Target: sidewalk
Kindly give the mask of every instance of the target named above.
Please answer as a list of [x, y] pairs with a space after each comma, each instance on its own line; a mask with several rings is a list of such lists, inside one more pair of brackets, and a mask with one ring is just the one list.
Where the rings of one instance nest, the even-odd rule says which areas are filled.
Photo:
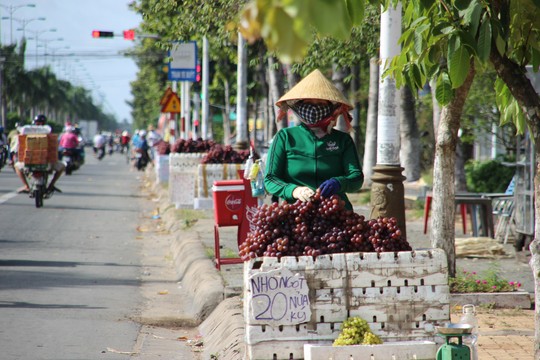
[[[504, 309], [490, 310], [486, 307], [477, 307], [479, 323], [479, 359], [518, 359], [522, 360], [533, 359], [534, 323], [534, 310]], [[209, 358], [209, 354], [220, 353], [220, 360], [229, 359], [238, 360], [242, 358], [243, 329], [236, 329], [242, 324], [240, 311], [243, 281], [243, 265], [223, 265], [219, 273], [213, 268], [205, 267], [207, 271], [217, 273], [222, 279], [224, 297], [229, 299], [220, 304], [218, 309], [209, 314], [197, 329], [203, 334], [205, 358]], [[165, 237], [172, 243], [177, 242], [194, 241], [199, 242], [205, 257], [212, 256], [214, 245], [214, 227], [213, 210], [174, 210], [174, 217], [167, 215], [160, 220], [164, 229], [171, 229], [170, 234]], [[497, 266], [501, 275], [505, 279], [522, 282], [524, 290], [534, 294], [534, 285], [532, 272], [527, 264], [516, 260], [512, 244], [505, 244], [504, 249], [507, 255], [498, 259], [466, 258], [457, 258], [457, 269], [481, 272]], [[407, 220], [407, 232], [410, 244], [414, 249], [431, 248], [428, 234], [423, 234], [423, 218]], [[236, 227], [223, 227], [219, 229], [223, 256], [237, 254]], [[171, 212], [171, 205], [166, 203], [167, 193], [159, 186], [155, 186], [153, 196], [155, 210]], [[179, 323], [178, 336], [194, 339], [194, 328], [190, 329], [191, 321], [184, 320], [184, 324]], [[190, 299], [176, 298], [180, 303], [176, 303], [168, 310], [170, 319], [178, 315], [179, 310], [174, 307], [197, 308], [196, 306], [183, 304]], [[190, 261], [190, 254], [178, 253], [178, 249], [172, 246], [172, 256], [177, 256], [180, 261]], [[460, 309], [452, 309], [451, 321], [458, 322], [460, 315]], [[370, 210], [366, 207], [355, 207], [355, 212], [368, 216]], [[178, 270], [183, 284], [187, 281], [186, 268]], [[461, 225], [456, 223], [456, 236], [461, 237]], [[202, 301], [200, 297], [192, 294], [191, 301], [196, 302]], [[171, 225], [171, 218], [187, 226]], [[201, 288], [205, 286], [204, 282], [199, 282]], [[194, 216], [196, 220], [185, 219]], [[196, 316], [190, 319], [197, 322]], [[229, 336], [226, 340], [224, 333]]]

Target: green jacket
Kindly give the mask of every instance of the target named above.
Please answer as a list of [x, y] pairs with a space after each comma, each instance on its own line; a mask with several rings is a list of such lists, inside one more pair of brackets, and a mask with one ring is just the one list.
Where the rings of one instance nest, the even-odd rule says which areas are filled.
[[267, 191], [291, 203], [296, 201], [292, 196], [293, 190], [298, 186], [308, 186], [314, 190], [318, 188], [322, 182], [331, 178], [335, 178], [342, 184], [338, 194], [346, 203], [348, 210], [353, 208], [345, 193], [359, 190], [363, 182], [363, 177], [358, 156], [355, 145], [350, 135], [334, 129], [327, 135], [319, 139], [304, 125], [302, 124], [297, 126], [280, 130], [273, 140], [268, 153], [266, 167], [265, 186]]

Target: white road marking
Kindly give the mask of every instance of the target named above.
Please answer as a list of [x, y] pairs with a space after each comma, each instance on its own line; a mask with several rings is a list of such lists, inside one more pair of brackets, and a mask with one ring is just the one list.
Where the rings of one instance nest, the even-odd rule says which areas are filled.
[[19, 194], [15, 191], [13, 192], [7, 193], [1, 196], [0, 197], [0, 204], [4, 203], [5, 202], [18, 195]]

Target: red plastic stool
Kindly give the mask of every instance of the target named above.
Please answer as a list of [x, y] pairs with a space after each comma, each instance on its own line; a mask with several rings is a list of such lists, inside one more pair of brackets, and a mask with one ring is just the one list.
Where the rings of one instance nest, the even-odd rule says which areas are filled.
[[[432, 195], [427, 193], [425, 201], [424, 216], [424, 234], [426, 234], [427, 233], [427, 229], [429, 216], [431, 205], [432, 199]], [[462, 219], [463, 234], [467, 233], [466, 223], [467, 213], [467, 205], [465, 204], [460, 204], [460, 211]]]

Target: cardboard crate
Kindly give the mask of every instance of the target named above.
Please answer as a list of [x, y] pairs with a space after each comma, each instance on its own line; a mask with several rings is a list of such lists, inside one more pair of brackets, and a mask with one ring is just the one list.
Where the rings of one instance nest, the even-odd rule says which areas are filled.
[[29, 134], [27, 135], [18, 135], [19, 139], [19, 161], [31, 165], [51, 163], [54, 163], [58, 161], [58, 134]]
[[359, 316], [367, 321], [372, 331], [386, 342], [421, 341], [437, 341], [435, 324], [450, 320], [448, 275], [446, 255], [440, 248], [418, 251], [391, 253], [350, 253], [319, 256], [315, 259], [308, 256], [275, 258], [267, 257], [252, 259], [244, 264], [244, 316], [246, 328], [246, 352], [250, 359], [300, 359], [304, 357], [304, 344], [330, 345], [340, 332], [342, 322], [349, 317]]

